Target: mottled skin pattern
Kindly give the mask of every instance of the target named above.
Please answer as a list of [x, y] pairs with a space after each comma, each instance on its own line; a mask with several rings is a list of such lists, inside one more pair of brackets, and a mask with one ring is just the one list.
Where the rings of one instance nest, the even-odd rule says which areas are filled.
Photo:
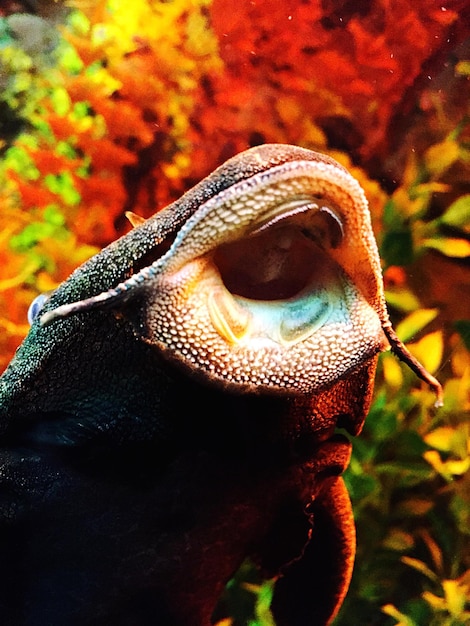
[[[377, 357], [390, 334], [382, 290], [379, 261], [362, 191], [342, 167], [324, 156], [292, 146], [257, 147], [232, 159], [180, 199], [84, 264], [53, 294], [22, 345], [0, 381], [0, 614], [4, 626], [147, 625], [202, 626], [222, 615], [211, 617], [224, 586], [246, 557], [251, 556], [267, 576], [278, 575], [272, 608], [279, 626], [327, 625], [336, 613], [348, 588], [354, 556], [354, 526], [348, 497], [340, 476], [349, 461], [350, 443], [333, 433], [337, 424], [358, 435], [369, 406]], [[226, 217], [247, 182], [249, 203], [263, 197], [286, 176], [280, 192], [282, 202], [296, 170], [302, 170], [301, 202], [305, 202], [307, 169], [313, 196], [338, 209], [340, 218], [328, 208], [321, 217], [333, 232], [327, 264], [339, 272], [338, 282], [350, 296], [336, 325], [308, 318], [315, 292], [287, 323], [280, 308], [281, 328], [300, 336], [281, 348], [268, 343], [288, 373], [302, 357], [307, 364], [290, 383], [288, 375], [260, 377], [253, 354], [266, 349], [248, 333], [232, 341], [232, 328], [243, 327], [245, 310], [220, 293], [220, 284], [206, 280], [206, 267], [214, 275], [213, 249], [220, 249], [219, 226], [210, 238], [205, 227], [218, 222], [203, 212], [212, 205]], [[119, 289], [102, 305], [91, 300], [81, 312], [49, 313], [64, 305], [87, 299], [113, 288], [143, 270], [143, 283]], [[191, 282], [193, 288], [173, 292], [175, 272], [190, 273], [192, 267], [203, 268], [203, 280]], [[189, 321], [189, 328], [201, 328], [208, 340], [194, 345], [180, 310], [202, 315]], [[230, 232], [230, 242], [250, 236], [251, 217], [245, 230], [235, 224]], [[218, 345], [212, 364], [199, 356], [212, 341]], [[207, 316], [206, 283], [215, 295], [216, 308]], [[243, 379], [232, 374], [239, 355], [246, 371]], [[307, 231], [304, 213], [293, 221]], [[323, 254], [323, 243], [314, 242], [316, 258]], [[340, 221], [344, 240], [336, 242]], [[267, 321], [268, 334], [279, 331]], [[269, 189], [261, 188], [265, 173]]]

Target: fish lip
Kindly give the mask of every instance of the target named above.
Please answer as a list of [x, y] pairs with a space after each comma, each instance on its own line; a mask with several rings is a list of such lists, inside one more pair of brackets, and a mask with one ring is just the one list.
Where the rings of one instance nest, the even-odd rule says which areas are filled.
[[[335, 432], [331, 437], [324, 442], [321, 446], [322, 455], [334, 453], [338, 460], [338, 465], [344, 466], [343, 472], [349, 463], [352, 449], [352, 445], [350, 440], [343, 433]], [[345, 462], [342, 464], [339, 462], [341, 461]]]
[[296, 451], [303, 460], [303, 470], [308, 473], [315, 475], [315, 479], [325, 479], [338, 477], [342, 475], [347, 468], [351, 459], [352, 449], [352, 444], [349, 438], [342, 433], [335, 432], [327, 438], [316, 443], [298, 442]]

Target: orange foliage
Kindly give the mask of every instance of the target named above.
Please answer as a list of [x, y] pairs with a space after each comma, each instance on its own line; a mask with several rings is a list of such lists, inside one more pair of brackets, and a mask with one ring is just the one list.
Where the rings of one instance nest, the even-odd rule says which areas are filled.
[[[466, 2], [457, 0], [432, 8], [426, 0], [364, 3], [345, 2], [295, 2], [272, 3], [268, 0], [241, 0], [237, 5], [237, 12], [232, 11], [229, 0], [214, 0], [211, 15], [212, 24], [220, 43], [220, 53], [226, 68], [225, 80], [213, 85], [215, 102], [222, 107], [232, 106], [226, 100], [227, 94], [233, 93], [229, 86], [230, 81], [244, 81], [253, 94], [265, 94], [264, 106], [245, 99], [239, 101], [238, 108], [263, 108], [270, 119], [272, 99], [280, 94], [293, 96], [305, 113], [321, 125], [333, 125], [335, 116], [346, 117], [357, 136], [355, 141], [364, 159], [384, 149], [396, 108], [403, 100], [407, 91], [421, 74], [427, 61], [455, 44], [456, 26], [462, 18], [459, 14]], [[274, 140], [271, 132], [266, 136], [266, 123], [255, 113], [252, 126], [264, 134], [266, 142]], [[292, 129], [288, 128], [284, 140], [289, 140]], [[429, 68], [430, 79], [433, 70]]]
[[[101, 247], [128, 229], [124, 214], [129, 210], [146, 217], [174, 199], [227, 158], [249, 146], [264, 142], [286, 142], [332, 152], [351, 169], [368, 191], [376, 227], [386, 196], [378, 184], [353, 163], [364, 166], [375, 176], [388, 176], [388, 159], [399, 172], [400, 162], [393, 163], [393, 152], [408, 135], [407, 114], [442, 66], [435, 61], [468, 33], [466, 0], [451, 0], [443, 6], [432, 6], [425, 0], [379, 0], [372, 2], [240, 0], [236, 8], [227, 0], [177, 0], [165, 3], [136, 0], [135, 4], [102, 0], [78, 5], [89, 21], [88, 26], [63, 31], [83, 63], [81, 69], [61, 75], [70, 106], [58, 113], [45, 91], [40, 113], [50, 132], [47, 138], [38, 133], [35, 146], [26, 149], [39, 175], [33, 181], [14, 171], [7, 172], [9, 191], [0, 193], [7, 202], [19, 197], [22, 213], [52, 205], [61, 207], [77, 248], [89, 245]], [[68, 203], [47, 184], [46, 178], [67, 172], [77, 196]], [[71, 268], [57, 253], [54, 280], [62, 280]], [[5, 276], [22, 275], [22, 264], [10, 261], [4, 266]], [[21, 326], [23, 311], [13, 310], [1, 314]], [[74, 156], [64, 156], [54, 148], [61, 143], [70, 147]], [[1, 347], [7, 361], [14, 347], [12, 343]], [[18, 223], [15, 233], [25, 225]]]
[[47, 122], [55, 138], [67, 138], [76, 135], [78, 131], [76, 122], [69, 116], [60, 115], [51, 110], [47, 110]]
[[[41, 148], [33, 150], [32, 149], [26, 150], [34, 160], [35, 164], [39, 171], [52, 175], [57, 175], [63, 172], [75, 169], [80, 161], [74, 160], [59, 154], [49, 147], [50, 148]], [[36, 202], [36, 206], [44, 206], [51, 202], [51, 200], [47, 201], [41, 200], [43, 201]]]
[[22, 209], [27, 211], [38, 206], [46, 206], [54, 202], [56, 198], [54, 194], [34, 181], [26, 181], [17, 174], [12, 172], [10, 175], [10, 180], [16, 183], [17, 192], [19, 193], [21, 205]]

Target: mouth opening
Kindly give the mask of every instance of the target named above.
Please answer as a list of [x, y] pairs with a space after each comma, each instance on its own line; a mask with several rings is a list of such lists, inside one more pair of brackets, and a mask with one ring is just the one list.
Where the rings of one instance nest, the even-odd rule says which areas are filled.
[[290, 299], [296, 296], [314, 279], [314, 275], [320, 271], [327, 254], [294, 226], [283, 225], [245, 239], [220, 246], [216, 251], [214, 260], [224, 285], [231, 294], [248, 299], [270, 301]]
[[239, 343], [244, 337], [268, 339], [282, 345], [296, 343], [304, 339], [328, 321], [342, 295], [342, 270], [329, 254], [330, 249], [340, 245], [343, 237], [342, 221], [332, 209], [305, 202], [281, 213], [271, 216], [261, 226], [257, 225], [250, 236], [221, 245], [214, 252], [213, 261], [221, 279], [221, 288], [214, 290], [209, 299], [209, 309], [214, 326], [222, 336], [232, 343]]
[[341, 243], [344, 235], [342, 221], [336, 211], [328, 207], [305, 201], [284, 208], [282, 214], [276, 214], [255, 229], [251, 236], [219, 246], [214, 254], [214, 260], [224, 284], [230, 293], [247, 299], [273, 301], [293, 298], [311, 284], [319, 283], [329, 272], [327, 266], [332, 265], [327, 250], [338, 247]]

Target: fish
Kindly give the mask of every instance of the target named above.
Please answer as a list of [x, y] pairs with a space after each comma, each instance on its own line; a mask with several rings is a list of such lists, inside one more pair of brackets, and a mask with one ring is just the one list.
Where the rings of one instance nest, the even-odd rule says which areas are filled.
[[51, 294], [34, 304], [30, 331], [0, 379], [0, 571], [2, 579], [0, 606], [4, 624], [144, 624], [202, 626], [226, 617], [221, 599], [225, 585], [248, 557], [264, 576], [275, 580], [271, 610], [277, 625], [329, 625], [338, 612], [349, 586], [355, 556], [355, 530], [350, 500], [341, 476], [350, 461], [351, 438], [360, 435], [371, 401], [378, 355], [389, 348], [435, 391], [438, 405], [442, 403], [442, 386], [410, 354], [392, 329], [385, 301], [380, 261], [364, 190], [344, 167], [327, 155], [285, 144], [262, 144], [232, 157], [176, 201], [146, 220], [130, 215], [133, 229], [79, 267]]

